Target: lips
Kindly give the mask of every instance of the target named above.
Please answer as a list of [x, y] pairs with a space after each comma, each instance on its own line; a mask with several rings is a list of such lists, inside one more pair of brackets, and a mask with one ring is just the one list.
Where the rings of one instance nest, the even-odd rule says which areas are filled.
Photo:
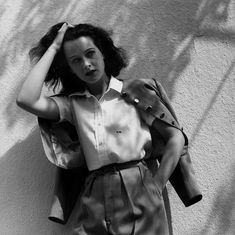
[[85, 73], [86, 76], [90, 76], [94, 74], [96, 71], [97, 70], [92, 70]]

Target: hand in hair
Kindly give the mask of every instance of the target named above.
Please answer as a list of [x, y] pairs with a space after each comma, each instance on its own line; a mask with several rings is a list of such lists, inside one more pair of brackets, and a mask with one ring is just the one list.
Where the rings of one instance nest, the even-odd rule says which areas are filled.
[[62, 44], [65, 32], [71, 25], [64, 23], [56, 33], [55, 37], [49, 47], [37, 63], [31, 70], [27, 76], [25, 80], [17, 97], [17, 105], [29, 112], [41, 117], [50, 119], [54, 120], [58, 120], [59, 116], [59, 111], [57, 106], [53, 100], [47, 97], [41, 96], [41, 92], [45, 79], [57, 52], [60, 48]]
[[57, 51], [59, 50], [62, 44], [64, 36], [65, 33], [68, 28], [74, 27], [73, 25], [66, 23], [64, 23], [60, 29], [58, 31], [57, 35], [52, 44], [53, 45], [49, 46]]

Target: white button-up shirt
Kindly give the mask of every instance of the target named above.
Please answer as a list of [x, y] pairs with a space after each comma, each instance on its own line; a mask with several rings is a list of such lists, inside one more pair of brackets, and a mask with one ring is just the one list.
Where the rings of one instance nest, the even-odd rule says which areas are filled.
[[109, 85], [106, 91], [99, 100], [94, 96], [90, 94], [87, 90], [83, 93], [79, 92], [74, 93], [67, 97], [53, 97], [53, 99], [58, 105], [60, 113], [60, 120], [67, 120], [76, 126], [78, 134], [85, 157], [87, 165], [89, 170], [93, 170], [112, 163], [120, 163], [129, 161], [142, 159], [146, 154], [146, 148], [151, 147], [151, 137], [148, 126], [140, 120], [137, 110], [133, 105], [127, 103], [122, 99], [121, 94], [123, 82], [113, 77], [111, 77]]

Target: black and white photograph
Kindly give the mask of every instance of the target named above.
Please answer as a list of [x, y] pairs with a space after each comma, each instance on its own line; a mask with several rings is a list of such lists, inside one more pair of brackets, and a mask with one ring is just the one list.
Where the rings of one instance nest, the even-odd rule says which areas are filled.
[[235, 235], [235, 40], [235, 2], [230, 0], [67, 0], [38, 1], [34, 0], [0, 0], [0, 136], [1, 140], [0, 155], [0, 235]]

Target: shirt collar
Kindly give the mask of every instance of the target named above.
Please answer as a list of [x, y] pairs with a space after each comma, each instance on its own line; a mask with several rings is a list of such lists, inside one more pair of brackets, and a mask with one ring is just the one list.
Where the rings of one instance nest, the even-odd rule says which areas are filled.
[[[109, 82], [108, 89], [107, 87], [106, 93], [110, 90], [112, 89], [113, 90], [119, 93], [121, 93], [123, 86], [123, 82], [112, 76], [111, 77], [111, 78]], [[76, 95], [80, 96], [84, 96], [89, 97], [91, 96], [90, 92], [86, 89], [86, 90], [79, 92], [75, 92], [69, 95], [69, 97], [72, 96], [76, 96]]]
[[122, 81], [115, 78], [116, 77], [111, 77], [107, 91], [111, 89], [117, 91], [119, 93], [121, 93], [123, 87], [123, 83]]

